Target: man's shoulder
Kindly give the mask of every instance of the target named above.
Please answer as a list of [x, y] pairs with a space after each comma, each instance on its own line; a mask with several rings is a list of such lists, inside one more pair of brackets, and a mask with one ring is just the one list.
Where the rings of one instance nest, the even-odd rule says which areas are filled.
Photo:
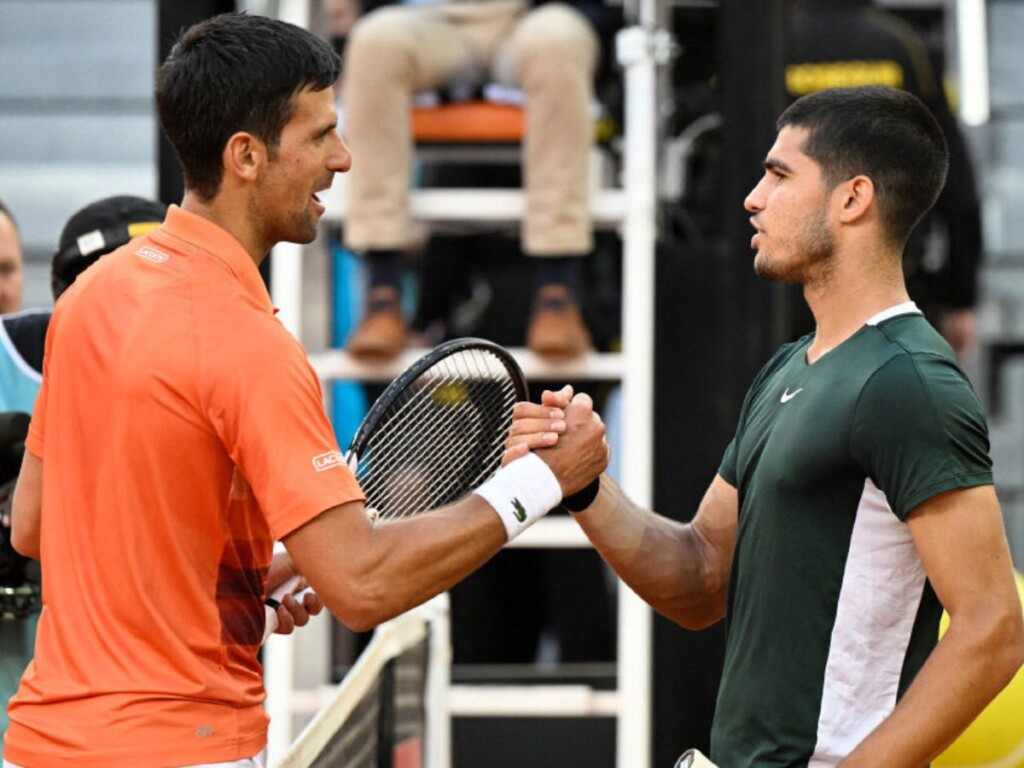
[[973, 412], [980, 423], [984, 423], [984, 410], [970, 381], [949, 345], [921, 315], [895, 317], [879, 325], [874, 339], [873, 360], [865, 361], [866, 376], [861, 396], [862, 403], [873, 403], [884, 407], [931, 413], [935, 419], [946, 418], [939, 414]]
[[876, 333], [875, 338], [879, 346], [879, 354], [884, 358], [890, 358], [894, 356], [906, 356], [913, 359], [924, 360], [931, 360], [959, 367], [955, 353], [948, 343], [923, 315], [916, 313], [893, 317], [875, 326]]
[[224, 300], [211, 303], [199, 313], [196, 332], [205, 338], [208, 350], [214, 357], [207, 362], [225, 367], [251, 370], [253, 366], [268, 367], [282, 364], [294, 358], [306, 359], [306, 352], [302, 345], [274, 314], [267, 311], [243, 291]]

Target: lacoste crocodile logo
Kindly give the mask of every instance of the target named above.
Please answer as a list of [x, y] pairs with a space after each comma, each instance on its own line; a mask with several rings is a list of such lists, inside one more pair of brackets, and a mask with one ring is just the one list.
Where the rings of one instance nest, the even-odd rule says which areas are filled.
[[516, 520], [520, 523], [526, 522], [527, 517], [527, 513], [524, 506], [522, 504], [517, 498], [513, 498], [512, 503], [514, 510], [513, 514]]

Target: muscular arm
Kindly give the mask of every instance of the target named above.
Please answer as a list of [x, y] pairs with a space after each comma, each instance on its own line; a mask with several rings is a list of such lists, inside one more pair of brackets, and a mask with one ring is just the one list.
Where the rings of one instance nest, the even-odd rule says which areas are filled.
[[[603, 558], [634, 591], [660, 613], [689, 629], [704, 628], [720, 620], [726, 613], [728, 584], [738, 525], [738, 495], [736, 489], [717, 475], [709, 487], [692, 522], [685, 524], [663, 517], [636, 504], [606, 475], [602, 475], [598, 496], [587, 509], [573, 515]], [[543, 391], [540, 404], [521, 402], [517, 406], [505, 457], [511, 459], [533, 449], [542, 457], [561, 443], [564, 426], [559, 419], [560, 410], [572, 396], [572, 388], [567, 386], [559, 391]]]
[[[295, 568], [286, 568], [271, 576], [272, 587], [298, 570], [315, 587], [318, 596], [339, 619], [355, 630], [366, 630], [446, 589], [484, 563], [506, 543], [506, 530], [498, 517], [483, 499], [473, 495], [449, 507], [422, 516], [372, 527], [361, 503], [351, 503], [327, 511], [283, 539]], [[40, 555], [40, 527], [42, 460], [26, 451], [14, 496], [12, 542], [19, 554], [38, 559]], [[309, 611], [301, 611], [293, 601], [278, 611], [284, 633], [308, 621], [308, 613], [318, 613], [319, 605], [306, 598]]]
[[[365, 630], [414, 606], [447, 589], [483, 564], [507, 542], [506, 528], [499, 517], [483, 498], [472, 493], [452, 505], [423, 514], [374, 526], [369, 522], [362, 503], [350, 503], [328, 510], [282, 539], [296, 566], [332, 612], [353, 630]], [[579, 396], [565, 410], [566, 435], [542, 457], [553, 471], [566, 495], [577, 491], [606, 468], [609, 450], [604, 437], [604, 427], [586, 396]]]
[[689, 629], [700, 629], [715, 623], [725, 616], [728, 583], [738, 524], [738, 496], [736, 490], [718, 475], [711, 483], [692, 522], [685, 525], [637, 506], [606, 476], [602, 476], [599, 495], [589, 509], [574, 516], [600, 554], [623, 580], [658, 612]]
[[22, 464], [12, 503], [12, 545], [22, 556], [40, 559], [41, 505], [43, 460], [26, 450], [23, 457]]
[[393, 521], [377, 526], [371, 524], [361, 503], [351, 503], [328, 510], [284, 538], [283, 542], [298, 568], [334, 615], [353, 630], [364, 631], [421, 603], [453, 585], [484, 563], [506, 543], [506, 531], [500, 519], [480, 496], [470, 495], [455, 504], [423, 515]]
[[923, 765], [939, 754], [963, 731], [997, 693], [1010, 681], [1024, 659], [1024, 628], [998, 501], [991, 485], [945, 493], [922, 504], [907, 519], [912, 536], [934, 590], [950, 617], [950, 626], [894, 712], [840, 764], [845, 768], [886, 765], [895, 768]]
[[[479, 496], [471, 496], [457, 504], [431, 514], [376, 527], [371, 526], [361, 503], [354, 503], [328, 510], [284, 539], [295, 568], [282, 568], [283, 559], [277, 557], [270, 582], [273, 587], [297, 571], [305, 575], [320, 597], [341, 620], [355, 629], [366, 629], [443, 591], [487, 560], [506, 542], [505, 529], [497, 516]], [[12, 542], [18, 553], [39, 559], [42, 460], [26, 451], [14, 497]], [[294, 609], [278, 611], [286, 633], [295, 626]]]

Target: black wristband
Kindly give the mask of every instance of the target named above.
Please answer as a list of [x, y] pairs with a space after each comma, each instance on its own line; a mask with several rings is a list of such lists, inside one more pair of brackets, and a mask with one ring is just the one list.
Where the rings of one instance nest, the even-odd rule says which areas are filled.
[[276, 611], [280, 607], [281, 603], [276, 599], [271, 597], [267, 597], [264, 601], [265, 605]]
[[600, 489], [600, 477], [597, 477], [589, 484], [579, 491], [563, 499], [560, 505], [570, 512], [581, 512], [590, 506], [594, 501]]

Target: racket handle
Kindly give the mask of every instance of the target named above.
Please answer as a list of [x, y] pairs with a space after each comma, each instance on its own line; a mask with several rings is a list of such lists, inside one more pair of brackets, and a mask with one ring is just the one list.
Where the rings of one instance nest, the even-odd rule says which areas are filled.
[[270, 594], [270, 600], [275, 601], [274, 605], [268, 600], [265, 606], [265, 628], [261, 644], [266, 642], [267, 638], [280, 626], [277, 614], [277, 605], [288, 595], [292, 593], [296, 600], [301, 602], [306, 594], [314, 592], [310, 586], [296, 593], [294, 591], [303, 578], [297, 575], [288, 579]]
[[674, 768], [719, 768], [698, 750], [694, 749], [690, 749], [683, 753], [678, 759]]

